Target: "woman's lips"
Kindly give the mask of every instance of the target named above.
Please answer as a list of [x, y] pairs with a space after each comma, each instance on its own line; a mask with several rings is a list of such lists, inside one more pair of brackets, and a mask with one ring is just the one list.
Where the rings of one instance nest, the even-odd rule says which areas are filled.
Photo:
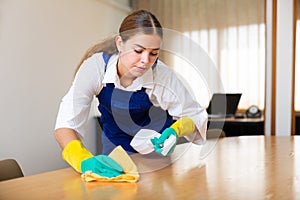
[[145, 71], [146, 69], [146, 67], [141, 67], [135, 66], [135, 69], [139, 71]]

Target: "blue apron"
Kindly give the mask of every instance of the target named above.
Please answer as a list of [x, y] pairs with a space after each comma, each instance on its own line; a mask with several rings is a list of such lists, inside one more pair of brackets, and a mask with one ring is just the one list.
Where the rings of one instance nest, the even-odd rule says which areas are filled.
[[[101, 121], [103, 130], [102, 137], [103, 150], [102, 154], [108, 155], [116, 146], [120, 145], [129, 153], [137, 152], [129, 145], [134, 135], [141, 129], [151, 129], [160, 133], [165, 129], [169, 127], [173, 122], [172, 116], [167, 112], [158, 107], [153, 106], [153, 105], [145, 91], [145, 88], [134, 92], [121, 90], [116, 88], [113, 83], [108, 83], [101, 91], [97, 97], [99, 101], [99, 105], [98, 108], [101, 114], [100, 121]], [[110, 55], [103, 53], [103, 58], [106, 64], [105, 71]]]

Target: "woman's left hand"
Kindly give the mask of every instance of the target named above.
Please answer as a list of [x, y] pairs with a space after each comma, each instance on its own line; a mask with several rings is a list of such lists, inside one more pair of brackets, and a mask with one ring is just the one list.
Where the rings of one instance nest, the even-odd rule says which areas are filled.
[[176, 144], [178, 140], [178, 136], [176, 132], [173, 128], [168, 128], [164, 130], [159, 138], [156, 137], [151, 139], [151, 141], [154, 146], [154, 151], [163, 156], [168, 156], [172, 154], [176, 146]]

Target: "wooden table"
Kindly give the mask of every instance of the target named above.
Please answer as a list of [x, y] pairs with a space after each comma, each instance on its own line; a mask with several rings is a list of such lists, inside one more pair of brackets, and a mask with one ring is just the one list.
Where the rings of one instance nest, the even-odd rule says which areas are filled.
[[289, 137], [241, 136], [211, 140], [205, 145], [200, 147], [189, 143], [178, 145], [172, 158], [161, 158], [151, 154], [147, 156], [133, 155], [133, 159], [136, 163], [141, 173], [140, 180], [136, 183], [103, 183], [99, 182], [87, 183], [83, 182], [78, 174], [70, 168], [29, 176], [22, 178], [0, 182], [0, 200], [20, 199], [41, 200], [49, 199], [53, 200], [66, 199], [129, 199], [183, 199], [188, 200], [193, 199], [197, 200], [202, 199], [244, 199], [276, 199], [283, 200], [300, 199], [300, 136]]

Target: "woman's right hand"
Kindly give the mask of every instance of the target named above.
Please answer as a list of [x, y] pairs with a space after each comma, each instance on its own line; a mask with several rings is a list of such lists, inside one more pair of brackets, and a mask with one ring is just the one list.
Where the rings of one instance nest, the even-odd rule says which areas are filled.
[[82, 173], [85, 173], [86, 171], [90, 171], [104, 177], [110, 178], [118, 176], [122, 174], [123, 174], [123, 170], [121, 166], [118, 163], [108, 156], [104, 155], [97, 155], [99, 156], [95, 156], [82, 161], [81, 164], [81, 169]]

